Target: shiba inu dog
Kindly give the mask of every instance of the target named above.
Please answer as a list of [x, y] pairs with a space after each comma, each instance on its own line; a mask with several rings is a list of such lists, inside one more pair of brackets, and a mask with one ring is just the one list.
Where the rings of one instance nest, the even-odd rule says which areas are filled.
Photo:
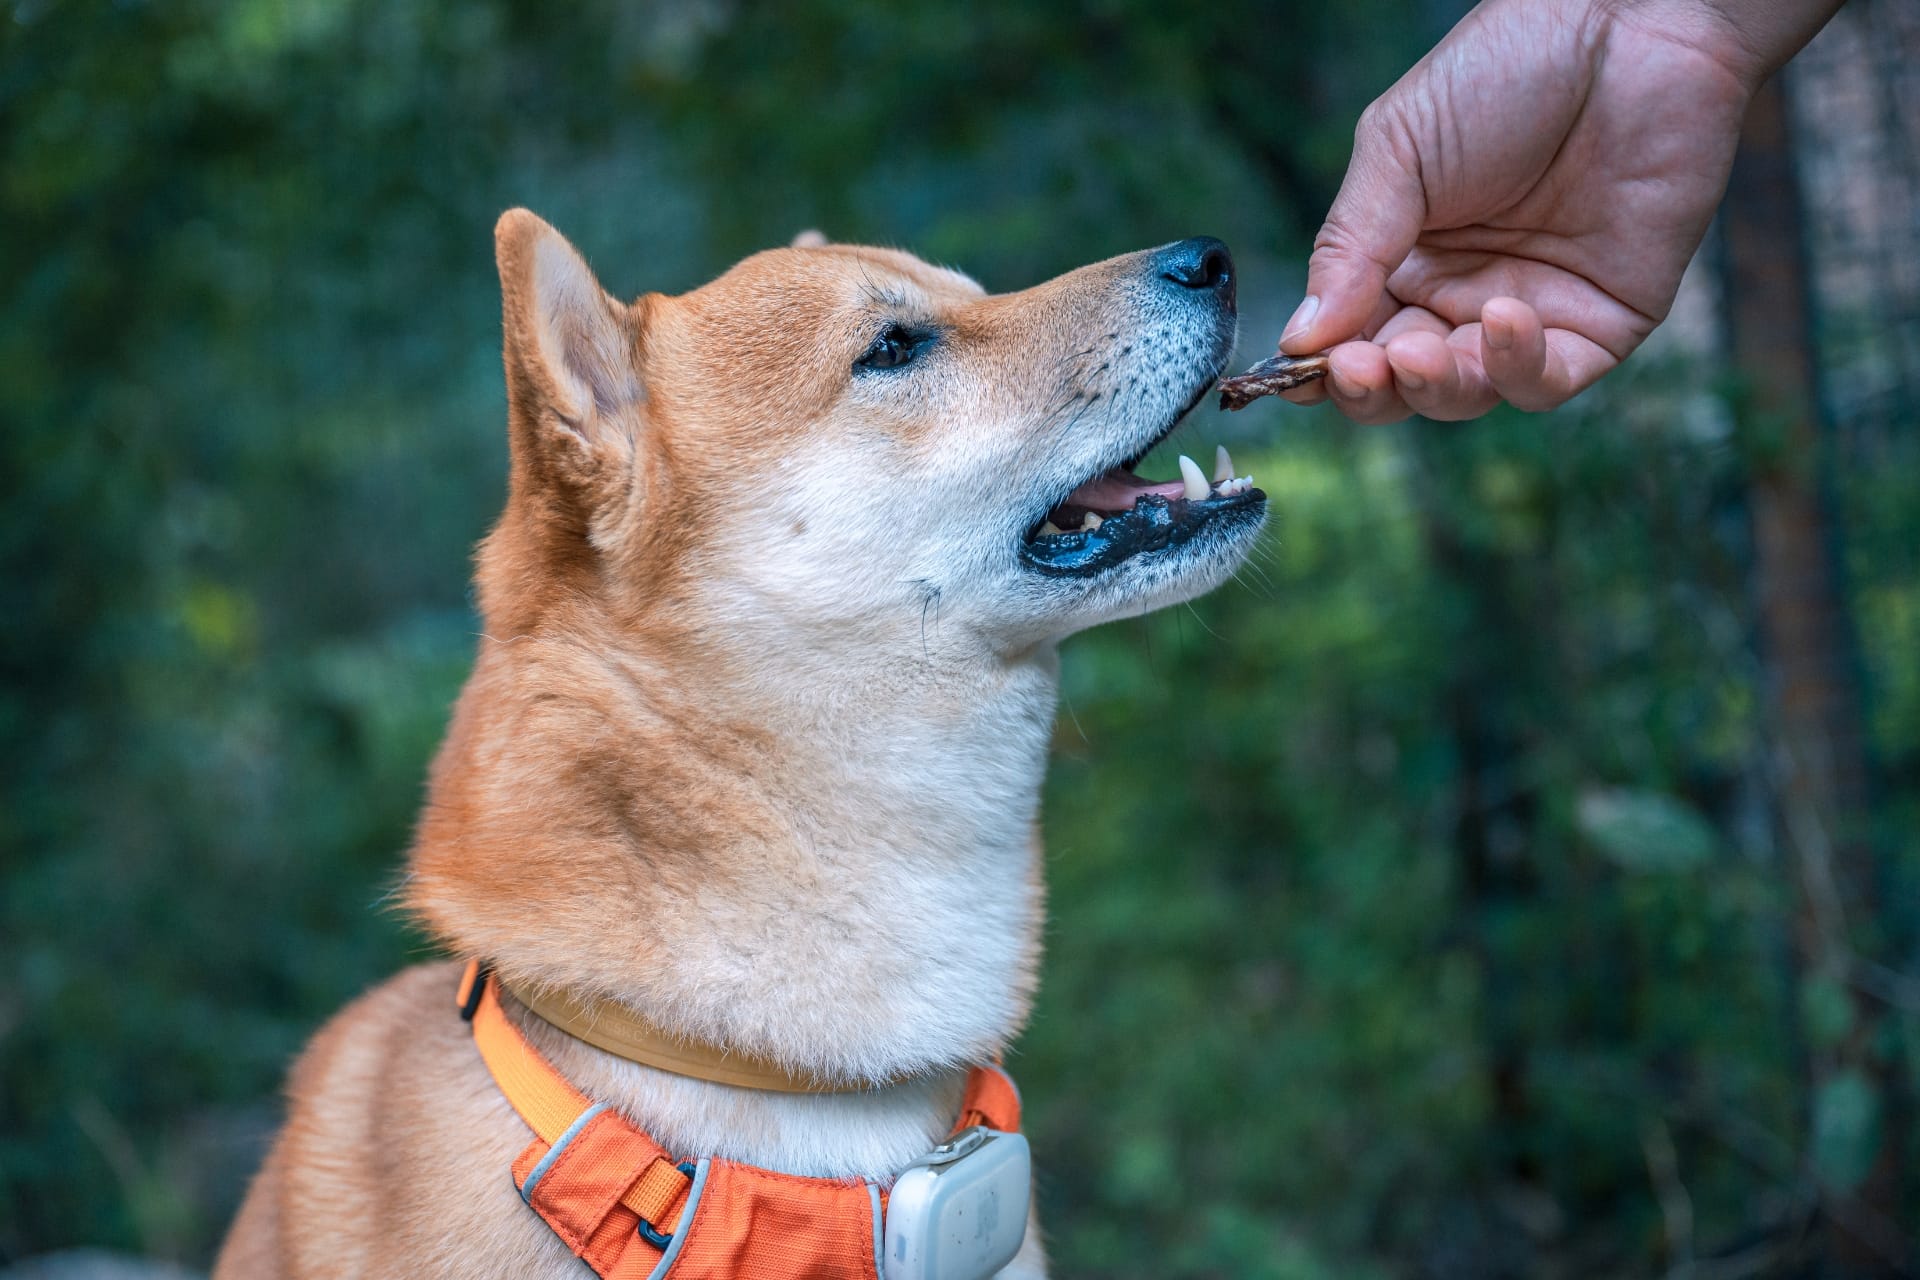
[[[1037, 821], [1061, 638], [1092, 625], [1189, 599], [1221, 583], [1254, 544], [1266, 499], [1220, 452], [1210, 479], [1184, 458], [1179, 480], [1148, 482], [1133, 469], [1217, 381], [1236, 334], [1235, 274], [1225, 245], [1201, 237], [1109, 260], [1018, 293], [990, 296], [969, 278], [893, 250], [817, 243], [759, 253], [693, 293], [615, 301], [557, 231], [518, 209], [498, 222], [511, 463], [507, 507], [478, 552], [480, 651], [434, 765], [405, 880], [404, 901], [453, 954], [489, 966], [461, 998], [497, 1001], [495, 1031], [669, 1155], [673, 1223], [650, 1223], [629, 1170], [602, 1195], [632, 1207], [620, 1229], [656, 1242], [603, 1274], [725, 1274], [727, 1263], [694, 1264], [709, 1208], [694, 1208], [709, 1160], [868, 1189], [874, 1212], [857, 1258], [753, 1264], [752, 1274], [895, 1275], [880, 1217], [886, 1189], [954, 1128], [974, 1065], [994, 1062], [1021, 1028], [1036, 981], [1042, 907]], [[291, 1073], [289, 1115], [223, 1249], [216, 1276], [573, 1276], [598, 1254], [528, 1205], [571, 1133], [535, 1140], [502, 1072], [454, 1009], [461, 970], [454, 962], [412, 968], [356, 1002], [319, 1033]], [[768, 1080], [732, 1084], [725, 1072], [663, 1068], [589, 1042], [624, 1019]], [[1038, 1233], [1031, 1230], [1004, 1275], [1044, 1274]], [[568, 1031], [536, 1009], [544, 998], [589, 1011]]]

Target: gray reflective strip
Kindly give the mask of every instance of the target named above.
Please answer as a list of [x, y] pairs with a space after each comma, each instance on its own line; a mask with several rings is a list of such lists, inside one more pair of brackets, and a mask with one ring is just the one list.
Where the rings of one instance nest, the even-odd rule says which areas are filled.
[[565, 1148], [592, 1119], [607, 1109], [606, 1103], [595, 1103], [580, 1114], [554, 1143], [549, 1150], [530, 1172], [520, 1189], [522, 1200], [530, 1204], [535, 1187]]
[[709, 1171], [709, 1158], [702, 1158], [697, 1163], [685, 1205], [680, 1214], [677, 1228], [671, 1237], [671, 1241], [654, 1268], [649, 1274], [648, 1280], [663, 1280], [675, 1260], [690, 1232]]
[[875, 1273], [879, 1276], [884, 1276], [885, 1272], [883, 1212], [880, 1188], [876, 1182], [869, 1180], [867, 1184], [870, 1196], [874, 1238]]

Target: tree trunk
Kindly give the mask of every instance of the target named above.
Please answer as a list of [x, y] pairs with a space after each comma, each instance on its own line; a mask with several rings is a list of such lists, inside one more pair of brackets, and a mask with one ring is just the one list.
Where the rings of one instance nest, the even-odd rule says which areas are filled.
[[1836, 528], [1822, 476], [1822, 422], [1813, 368], [1812, 306], [1786, 92], [1777, 76], [1751, 103], [1723, 213], [1725, 314], [1732, 361], [1745, 393], [1743, 429], [1757, 443], [1750, 492], [1758, 636], [1766, 668], [1774, 816], [1794, 879], [1794, 933], [1802, 988], [1836, 994], [1823, 1027], [1808, 1029], [1806, 1162], [1819, 1187], [1828, 1275], [1868, 1277], [1906, 1275], [1915, 1261], [1901, 1216], [1901, 1101], [1887, 1010], [1854, 985], [1859, 956], [1879, 950], [1883, 925], [1878, 871], [1869, 830], [1868, 783], [1859, 686], [1836, 551]]

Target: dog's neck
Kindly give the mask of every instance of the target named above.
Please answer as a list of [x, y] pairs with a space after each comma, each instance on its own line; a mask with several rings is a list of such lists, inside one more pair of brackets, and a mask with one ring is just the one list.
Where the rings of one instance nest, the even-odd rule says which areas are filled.
[[[408, 902], [460, 951], [488, 958], [513, 979], [618, 1001], [688, 1039], [753, 1053], [819, 1076], [870, 1082], [919, 1075], [924, 1086], [882, 1093], [914, 1115], [909, 1128], [937, 1131], [960, 1067], [997, 1055], [1022, 1025], [1035, 980], [1041, 919], [1036, 810], [1054, 704], [1055, 662], [1049, 647], [1012, 659], [943, 665], [906, 658], [864, 666], [843, 656], [815, 671], [804, 652], [782, 652], [761, 670], [712, 653], [671, 663], [655, 648], [608, 649], [573, 639], [487, 640], [438, 759], [412, 857]], [[662, 1086], [655, 1074], [604, 1064], [603, 1083], [651, 1096]]]

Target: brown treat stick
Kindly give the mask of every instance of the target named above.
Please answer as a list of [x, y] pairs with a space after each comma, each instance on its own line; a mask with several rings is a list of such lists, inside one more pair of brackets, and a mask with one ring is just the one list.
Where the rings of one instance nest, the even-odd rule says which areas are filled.
[[1326, 376], [1330, 367], [1327, 355], [1294, 356], [1278, 354], [1255, 365], [1242, 374], [1224, 379], [1219, 383], [1220, 407], [1225, 410], [1238, 410], [1258, 398], [1294, 388]]

